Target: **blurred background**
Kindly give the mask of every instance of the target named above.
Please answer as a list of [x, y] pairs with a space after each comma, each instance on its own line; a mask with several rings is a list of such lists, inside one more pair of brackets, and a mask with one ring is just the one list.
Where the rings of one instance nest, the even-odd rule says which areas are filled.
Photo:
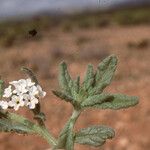
[[[116, 137], [112, 140], [108, 141], [102, 148], [95, 148], [86, 146], [76, 145], [75, 150], [128, 150], [150, 150], [150, 130], [149, 126], [150, 122], [150, 66], [150, 0], [59, 0], [32, 0], [28, 1], [24, 0], [0, 0], [0, 74], [6, 82], [23, 78], [24, 76], [20, 71], [20, 66], [31, 67], [36, 74], [47, 95], [45, 99], [41, 101], [42, 109], [46, 114], [47, 118], [46, 125], [56, 137], [71, 114], [72, 108], [71, 106], [52, 95], [51, 90], [58, 88], [57, 76], [59, 63], [64, 59], [68, 64], [69, 70], [74, 78], [79, 74], [83, 79], [88, 62], [94, 64], [95, 68], [100, 61], [109, 55], [116, 54], [119, 60], [118, 66], [113, 83], [105, 90], [113, 93], [122, 93], [130, 95], [135, 95], [140, 97], [140, 102], [138, 106], [125, 110], [116, 111], [106, 110], [88, 110], [83, 113], [77, 122], [76, 129], [86, 127], [90, 125], [99, 124], [107, 125], [113, 127], [116, 131]], [[31, 135], [25, 136], [8, 133], [0, 133], [0, 150], [46, 150], [49, 146], [43, 139]], [[27, 117], [32, 118], [31, 112], [25, 108], [16, 113], [21, 113]]]

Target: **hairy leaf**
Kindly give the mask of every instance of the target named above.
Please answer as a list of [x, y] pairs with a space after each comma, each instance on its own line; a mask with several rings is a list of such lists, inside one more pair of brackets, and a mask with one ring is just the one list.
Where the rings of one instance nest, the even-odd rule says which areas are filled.
[[73, 97], [73, 99], [77, 99], [80, 87], [80, 77], [76, 77], [78, 78], [74, 81], [72, 81], [72, 86], [70, 87], [71, 89], [71, 93]]
[[87, 71], [83, 82], [81, 86], [80, 85], [79, 81], [79, 77], [74, 82], [71, 78], [68, 72], [66, 63], [64, 63], [64, 62], [60, 64], [60, 84], [62, 88], [62, 92], [55, 92], [53, 93], [62, 99], [63, 99], [70, 102], [74, 105], [75, 108], [79, 108], [92, 107], [105, 109], [109, 108], [110, 109], [117, 109], [126, 108], [132, 106], [133, 106], [138, 103], [138, 102], [137, 98], [133, 97], [131, 97], [119, 94], [120, 95], [112, 94], [108, 94], [102, 93], [105, 87], [110, 84], [115, 72], [117, 64], [117, 59], [115, 55], [111, 55], [102, 61], [98, 66], [96, 73], [94, 73], [92, 65], [88, 65]]
[[94, 107], [92, 106], [103, 104], [101, 103], [106, 102], [114, 99], [114, 97], [112, 95], [103, 93], [102, 94], [91, 96], [84, 100], [81, 104], [81, 108], [90, 107]]
[[82, 86], [85, 91], [87, 91], [92, 85], [94, 81], [94, 76], [93, 65], [90, 65], [89, 63], [87, 70], [86, 75], [84, 79], [83, 84]]
[[70, 95], [65, 95], [65, 94], [59, 91], [52, 91], [54, 95], [55, 95], [60, 98], [66, 101], [67, 102], [72, 102], [73, 101], [72, 97], [68, 96]]
[[117, 64], [117, 60], [116, 56], [112, 55], [108, 57], [101, 62], [98, 67], [97, 70], [95, 77], [95, 86], [90, 92], [91, 96], [93, 94], [97, 94], [102, 92], [105, 87], [109, 85], [113, 77], [114, 73], [116, 69]]
[[35, 75], [32, 71], [31, 69], [24, 67], [22, 67], [21, 70], [29, 76], [34, 83], [35, 81], [35, 84], [38, 84], [38, 81]]
[[0, 82], [0, 100], [2, 98], [3, 94], [3, 87], [4, 83], [1, 79]]
[[0, 119], [0, 131], [3, 132], [13, 132], [21, 134], [28, 134], [26, 133], [30, 134], [35, 132], [34, 131], [28, 127], [22, 124], [10, 121], [11, 120], [4, 119]]
[[96, 147], [101, 146], [105, 143], [107, 139], [112, 139], [115, 135], [115, 133], [113, 129], [109, 127], [105, 126], [93, 126], [86, 128], [82, 129], [77, 133], [76, 134], [75, 138], [75, 142], [81, 144], [86, 144], [91, 145]]
[[60, 86], [65, 93], [70, 94], [71, 94], [69, 84], [71, 80], [71, 78], [68, 72], [66, 63], [64, 62], [63, 61], [60, 65], [60, 69], [58, 70], [60, 70], [59, 77], [59, 82]]
[[118, 109], [127, 108], [132, 106], [136, 106], [134, 105], [138, 104], [138, 97], [133, 96], [129, 96], [121, 94], [109, 94], [107, 95], [111, 96], [111, 98], [107, 100], [102, 102], [103, 103], [98, 104], [100, 103], [95, 103], [92, 107], [92, 105], [89, 107], [104, 109], [116, 109], [114, 110]]
[[[25, 134], [29, 133], [27, 134], [36, 133], [32, 130], [31, 126], [32, 128], [32, 126], [24, 122], [21, 123], [13, 120], [9, 117], [8, 113], [6, 113], [2, 111], [1, 110], [0, 117], [0, 131], [3, 132], [13, 132], [21, 134]], [[9, 114], [11, 114], [10, 112]]]

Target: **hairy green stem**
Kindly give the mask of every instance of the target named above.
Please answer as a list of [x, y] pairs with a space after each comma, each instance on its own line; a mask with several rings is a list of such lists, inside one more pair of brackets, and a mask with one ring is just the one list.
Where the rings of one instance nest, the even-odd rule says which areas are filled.
[[[68, 144], [66, 145], [64, 145], [64, 143], [68, 143], [67, 142], [65, 137], [63, 139], [62, 137], [64, 136], [73, 136], [74, 135], [74, 130], [73, 132], [74, 126], [81, 112], [81, 110], [79, 110], [75, 109], [72, 114], [70, 118], [67, 122], [63, 129], [62, 130], [58, 139], [58, 145], [54, 149], [58, 148], [70, 150], [73, 150], [74, 144], [74, 142], [73, 137], [71, 138], [72, 137], [68, 137], [71, 139], [66, 139], [69, 140], [73, 140], [72, 142], [72, 146], [66, 147]], [[68, 134], [69, 131], [69, 135], [67, 135], [66, 134], [66, 133]]]
[[[71, 131], [73, 135], [74, 134], [74, 130], [73, 132], [75, 124], [77, 120], [80, 115], [81, 111], [80, 110], [76, 110], [76, 108], [73, 112], [71, 117], [70, 118], [68, 122], [69, 123], [69, 127], [70, 133]], [[74, 140], [73, 143], [72, 149], [69, 150], [73, 150], [74, 146]]]
[[81, 112], [80, 110], [74, 110], [72, 114], [72, 115], [69, 120], [70, 124], [69, 126], [71, 126], [69, 127], [73, 129], [76, 122]]
[[41, 127], [36, 125], [36, 126], [33, 127], [34, 131], [37, 133], [46, 140], [49, 144], [50, 145], [55, 146], [57, 144], [57, 140], [53, 137], [45, 127]]

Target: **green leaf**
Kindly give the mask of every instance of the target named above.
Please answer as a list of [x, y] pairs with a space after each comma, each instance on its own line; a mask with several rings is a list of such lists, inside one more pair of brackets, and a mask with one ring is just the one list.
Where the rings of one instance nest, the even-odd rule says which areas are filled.
[[108, 57], [101, 62], [98, 67], [97, 70], [95, 77], [95, 86], [90, 92], [91, 95], [101, 93], [105, 87], [109, 85], [114, 75], [114, 73], [116, 69], [117, 63], [117, 59], [115, 55], [112, 55]]
[[70, 95], [65, 95], [65, 94], [59, 91], [53, 91], [55, 90], [52, 91], [54, 95], [55, 95], [61, 99], [66, 101], [67, 102], [71, 102], [71, 104], [73, 100], [72, 97], [68, 96]]
[[31, 79], [34, 83], [35, 81], [35, 84], [38, 84], [38, 81], [35, 75], [32, 71], [31, 69], [24, 67], [22, 67], [21, 70], [22, 71], [28, 75]]
[[68, 72], [66, 63], [64, 62], [63, 61], [60, 65], [60, 67], [59, 72], [60, 70], [59, 77], [59, 82], [61, 89], [62, 87], [63, 92], [67, 93], [65, 94], [70, 94], [71, 96], [71, 92], [70, 89], [69, 84], [71, 80], [71, 78]]
[[30, 125], [24, 122], [22, 123], [12, 120], [8, 115], [8, 113], [5, 113], [1, 111], [0, 114], [0, 131], [3, 132], [13, 132], [21, 134], [28, 134], [26, 133], [30, 134], [35, 133], [34, 130], [32, 130], [31, 122]]
[[0, 131], [3, 132], [13, 132], [21, 134], [26, 134], [29, 133], [27, 134], [35, 133], [33, 130], [28, 127], [24, 125], [19, 123], [13, 122], [7, 119], [0, 119]]
[[43, 122], [46, 121], [46, 117], [44, 113], [43, 112], [39, 112], [41, 113], [35, 114], [34, 119], [38, 120], [42, 120]]
[[72, 81], [72, 85], [70, 85], [71, 91], [71, 92], [73, 99], [75, 99], [76, 100], [78, 96], [80, 88], [80, 77], [76, 77], [78, 78], [74, 81]]
[[60, 66], [59, 82], [62, 89], [62, 91], [61, 92], [55, 91], [53, 92], [55, 95], [68, 102], [71, 102], [75, 108], [79, 109], [80, 108], [92, 107], [104, 109], [110, 108], [108, 109], [118, 109], [125, 108], [136, 105], [138, 101], [136, 97], [132, 97], [119, 94], [118, 96], [115, 94], [102, 94], [104, 88], [110, 84], [115, 72], [117, 64], [117, 59], [115, 55], [111, 55], [102, 61], [98, 66], [96, 73], [94, 73], [92, 65], [88, 65], [85, 77], [83, 82], [81, 86], [80, 85], [80, 78], [78, 77], [75, 81], [71, 79], [71, 78], [68, 72], [66, 63], [64, 62], [61, 63]]
[[75, 138], [75, 142], [81, 144], [86, 144], [91, 145], [96, 147], [101, 146], [105, 143], [107, 139], [112, 139], [115, 135], [115, 133], [113, 129], [109, 127], [105, 126], [93, 126], [86, 128], [82, 129], [77, 133], [76, 134]]
[[2, 98], [3, 94], [3, 87], [4, 83], [1, 79], [0, 82], [0, 100]]
[[[21, 134], [33, 134], [33, 133], [42, 137], [51, 145], [56, 145], [56, 140], [48, 131], [44, 126], [40, 126], [35, 123], [32, 122], [28, 119], [22, 116], [18, 115], [14, 113], [10, 113], [3, 110], [0, 110], [0, 131], [5, 132], [13, 132]], [[41, 115], [42, 117], [42, 114]]]
[[102, 101], [104, 102], [100, 103], [99, 102], [92, 105], [90, 107], [94, 108], [105, 109], [114, 109], [114, 110], [126, 108], [134, 106], [137, 104], [138, 104], [138, 97], [133, 96], [129, 96], [121, 94], [109, 94], [107, 95], [112, 97], [105, 100], [107, 101]]
[[83, 108], [92, 107], [96, 105], [100, 105], [101, 103], [106, 102], [112, 100], [113, 100], [114, 97], [112, 95], [103, 93], [102, 94], [91, 96], [90, 96], [81, 103], [81, 108]]
[[84, 79], [83, 84], [82, 86], [85, 91], [87, 91], [92, 85], [94, 81], [94, 75], [95, 77], [93, 69], [93, 65], [89, 64], [87, 70], [86, 75]]

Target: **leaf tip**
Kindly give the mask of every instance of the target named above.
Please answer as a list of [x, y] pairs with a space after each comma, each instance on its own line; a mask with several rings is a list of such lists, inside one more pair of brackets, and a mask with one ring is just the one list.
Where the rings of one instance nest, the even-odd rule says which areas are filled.
[[28, 69], [27, 67], [23, 66], [19, 69], [22, 71], [24, 71]]
[[115, 60], [113, 61], [117, 63], [118, 61], [118, 59], [116, 55], [114, 54], [113, 54], [108, 57], [113, 60]]
[[63, 60], [60, 64], [60, 66], [67, 66], [66, 62], [64, 61]]
[[139, 97], [135, 96], [134, 97], [134, 103], [135, 105], [139, 104]]

